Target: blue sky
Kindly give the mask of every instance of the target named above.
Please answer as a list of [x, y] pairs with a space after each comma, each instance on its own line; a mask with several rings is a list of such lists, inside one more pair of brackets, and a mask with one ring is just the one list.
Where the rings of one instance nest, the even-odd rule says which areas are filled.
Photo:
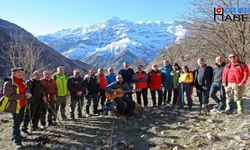
[[117, 17], [125, 19], [132, 21], [168, 21], [179, 20], [186, 11], [186, 6], [189, 0], [1, 0], [0, 13], [0, 18], [4, 19], [14, 23], [24, 28], [28, 31], [36, 35], [41, 35], [54, 32], [61, 29], [66, 28], [73, 28], [81, 26], [86, 26], [94, 24], [99, 22], [104, 21], [112, 17]]

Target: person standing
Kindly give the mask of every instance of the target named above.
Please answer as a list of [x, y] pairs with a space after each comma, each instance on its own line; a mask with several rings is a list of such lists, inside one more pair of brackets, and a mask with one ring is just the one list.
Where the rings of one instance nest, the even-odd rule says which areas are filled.
[[41, 112], [43, 99], [45, 100], [43, 86], [41, 82], [41, 72], [38, 70], [37, 70], [31, 75], [33, 76], [32, 79], [28, 80], [26, 84], [27, 86], [27, 91], [28, 91], [32, 94], [32, 98], [27, 100], [27, 102], [30, 107], [31, 108], [26, 108], [25, 111], [24, 123], [23, 124], [22, 131], [27, 133], [28, 125], [31, 120], [32, 124], [32, 130], [39, 130], [38, 124], [41, 116]]
[[[14, 68], [11, 70], [12, 76], [11, 74], [11, 79], [7, 81], [4, 83], [3, 92], [4, 97], [3, 97], [6, 102], [7, 100], [9, 104], [9, 105], [4, 106], [2, 103], [0, 107], [1, 110], [11, 112], [12, 116], [13, 123], [12, 128], [12, 139], [15, 145], [15, 148], [18, 149], [22, 149], [23, 145], [22, 144], [22, 138], [20, 130], [20, 126], [23, 120], [24, 112], [26, 101], [26, 99], [30, 99], [32, 96], [32, 94], [27, 91], [26, 90], [25, 84], [23, 79], [24, 75], [24, 70], [21, 68]], [[13, 104], [13, 102], [17, 104], [16, 107], [9, 107], [11, 106], [10, 103], [12, 102]], [[13, 100], [11, 101], [8, 100]]]
[[150, 89], [151, 95], [152, 96], [153, 106], [156, 106], [156, 91], [158, 94], [158, 106], [161, 106], [162, 104], [162, 88], [161, 90], [162, 84], [162, 74], [160, 70], [159, 70], [157, 65], [155, 64], [152, 65], [152, 70], [148, 73], [149, 75], [148, 74], [149, 79], [148, 80], [148, 84]]
[[186, 95], [188, 103], [189, 110], [193, 109], [192, 108], [192, 89], [193, 77], [193, 73], [188, 70], [190, 69], [186, 66], [183, 66], [182, 68], [182, 72], [179, 79], [180, 86], [179, 91], [180, 94], [179, 99], [180, 105], [180, 109], [183, 109], [184, 107], [184, 95], [186, 92]]
[[249, 67], [244, 63], [239, 60], [236, 54], [229, 54], [229, 57], [230, 63], [226, 65], [223, 71], [222, 78], [222, 82], [225, 88], [226, 94], [226, 107], [225, 112], [228, 113], [230, 112], [230, 103], [232, 100], [236, 101], [237, 107], [237, 111], [239, 115], [242, 115], [244, 112], [244, 100], [242, 99], [246, 86], [249, 76]]
[[144, 70], [143, 65], [138, 65], [138, 71], [134, 74], [132, 79], [135, 84], [136, 89], [141, 89], [138, 91], [136, 91], [137, 103], [141, 105], [141, 96], [142, 94], [144, 105], [144, 107], [147, 107], [148, 105], [148, 99], [147, 95], [148, 91], [148, 75]]
[[204, 58], [200, 58], [197, 60], [198, 66], [198, 67], [195, 71], [195, 81], [194, 79], [196, 89], [200, 104], [200, 111], [204, 111], [204, 113], [208, 113], [209, 93], [213, 80], [213, 69], [212, 67], [207, 65]]
[[53, 74], [52, 79], [54, 79], [56, 83], [57, 89], [56, 106], [56, 112], [57, 114], [60, 107], [60, 109], [62, 120], [67, 120], [67, 118], [65, 112], [66, 102], [68, 94], [68, 90], [67, 85], [68, 80], [64, 73], [65, 72], [65, 68], [63, 66], [60, 66], [57, 68], [57, 72]]
[[[47, 114], [47, 119], [48, 123], [49, 126], [54, 125], [56, 125], [56, 117], [53, 115], [57, 115], [52, 113], [56, 112], [55, 111], [56, 106], [55, 105], [56, 99], [57, 87], [55, 82], [51, 77], [52, 75], [50, 71], [44, 71], [43, 74], [43, 79], [41, 81], [44, 89], [44, 93], [46, 98], [46, 101], [43, 101], [43, 104], [41, 116], [41, 120], [40, 120], [42, 125], [45, 126], [46, 124], [46, 116]], [[47, 111], [48, 112], [48, 116], [47, 113]], [[54, 110], [51, 110], [52, 109]]]
[[181, 68], [176, 62], [173, 67], [173, 70], [170, 75], [171, 75], [172, 80], [173, 96], [173, 102], [172, 104], [175, 108], [176, 106], [178, 101], [179, 95], [179, 88], [180, 86], [179, 81], [181, 70]]
[[111, 67], [109, 67], [108, 70], [109, 74], [107, 76], [106, 74], [107, 85], [108, 85], [116, 81], [116, 74], [114, 73], [114, 69]]
[[[167, 102], [169, 104], [171, 102], [172, 92], [172, 80], [171, 75], [170, 75], [173, 69], [172, 70], [172, 65], [168, 60], [164, 60], [163, 63], [164, 66], [160, 68], [160, 70], [162, 73], [163, 83], [162, 81], [163, 87], [163, 103], [165, 106]], [[168, 94], [168, 98], [167, 96]]]
[[69, 88], [71, 98], [70, 103], [70, 116], [72, 120], [75, 120], [75, 110], [77, 104], [78, 108], [77, 106], [78, 115], [78, 118], [82, 118], [82, 111], [84, 95], [86, 94], [86, 85], [84, 80], [81, 76], [81, 73], [79, 69], [75, 69], [73, 72], [73, 76], [71, 76], [68, 80], [68, 90]]
[[[132, 78], [134, 74], [134, 70], [131, 68], [129, 66], [128, 62], [124, 62], [123, 65], [124, 69], [121, 69], [119, 72], [119, 74], [121, 74], [123, 78], [123, 79], [130, 87], [132, 91], [133, 89], [133, 82]], [[128, 94], [131, 100], [132, 98], [132, 92]]]
[[90, 113], [90, 107], [92, 101], [93, 103], [93, 112], [94, 114], [98, 114], [99, 113], [98, 110], [99, 98], [98, 100], [99, 88], [99, 80], [97, 76], [96, 75], [96, 71], [95, 69], [91, 69], [90, 71], [89, 69], [89, 74], [87, 74], [84, 78], [85, 84], [86, 82], [87, 93], [86, 97], [87, 101], [86, 108], [86, 117], [88, 117]]
[[[215, 66], [213, 70], [213, 80], [209, 95], [209, 96], [215, 100], [217, 104], [216, 108], [220, 111], [225, 109], [225, 105], [226, 97], [225, 88], [222, 83], [222, 75], [224, 68], [226, 64], [224, 60], [221, 56], [217, 56], [215, 60], [216, 62]], [[220, 98], [218, 98], [217, 93], [219, 90], [220, 92]]]
[[101, 109], [104, 110], [104, 106], [106, 99], [105, 93], [105, 89], [107, 85], [107, 83], [106, 76], [105, 76], [103, 68], [99, 68], [98, 70], [98, 74], [97, 75], [99, 79], [99, 91], [100, 93], [99, 100], [101, 100]]

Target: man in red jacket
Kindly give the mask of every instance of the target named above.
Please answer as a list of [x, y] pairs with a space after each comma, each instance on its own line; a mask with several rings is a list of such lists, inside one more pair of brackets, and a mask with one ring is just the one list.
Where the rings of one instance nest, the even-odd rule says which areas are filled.
[[101, 101], [101, 107], [103, 111], [105, 101], [106, 101], [105, 93], [105, 89], [107, 85], [107, 83], [106, 76], [105, 76], [103, 68], [99, 68], [98, 71], [98, 73], [99, 83], [100, 81], [99, 86], [100, 95], [99, 97]]
[[133, 75], [132, 79], [135, 84], [136, 89], [141, 89], [141, 91], [136, 91], [137, 101], [137, 103], [141, 104], [141, 95], [143, 96], [144, 106], [145, 107], [147, 107], [148, 103], [147, 93], [148, 83], [147, 84], [148, 80], [148, 76], [147, 74], [143, 69], [143, 65], [139, 65], [138, 67], [138, 71]]
[[244, 63], [239, 61], [239, 60], [236, 54], [229, 54], [229, 58], [230, 62], [228, 65], [226, 65], [223, 71], [222, 80], [222, 82], [224, 86], [225, 87], [227, 100], [226, 101], [226, 108], [225, 112], [228, 113], [230, 112], [230, 101], [234, 100], [237, 104], [237, 111], [239, 115], [242, 115], [244, 111], [243, 109], [244, 107], [243, 101], [242, 97], [246, 87], [245, 86], [249, 77], [249, 70], [248, 66]]
[[161, 106], [162, 104], [162, 95], [163, 95], [161, 87], [162, 87], [162, 74], [160, 70], [159, 72], [158, 66], [154, 64], [153, 66], [152, 64], [152, 69], [149, 73], [149, 79], [148, 81], [151, 94], [153, 102], [153, 106], [156, 106], [156, 90], [158, 94], [158, 106]]
[[[40, 120], [42, 125], [45, 126], [46, 124], [46, 116], [48, 111], [48, 116], [47, 121], [48, 119], [48, 124], [49, 126], [54, 125], [56, 125], [56, 120], [55, 115], [53, 118], [53, 113], [51, 109], [53, 109], [54, 112], [55, 110], [55, 105], [57, 90], [56, 82], [51, 78], [52, 74], [52, 73], [48, 71], [44, 71], [43, 74], [43, 79], [41, 79], [41, 81], [43, 85], [44, 89], [44, 93], [46, 97], [46, 101], [43, 102], [43, 105], [41, 115], [41, 120]], [[50, 109], [49, 107], [48, 105], [50, 105]]]

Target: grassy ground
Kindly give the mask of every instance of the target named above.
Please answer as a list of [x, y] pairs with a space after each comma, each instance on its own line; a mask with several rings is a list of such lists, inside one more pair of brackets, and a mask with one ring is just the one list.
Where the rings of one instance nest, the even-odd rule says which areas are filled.
[[[229, 115], [212, 112], [208, 115], [201, 115], [197, 112], [199, 107], [195, 106], [193, 111], [186, 110], [182, 113], [173, 111], [170, 106], [164, 106], [156, 108], [150, 107], [146, 109], [142, 115], [138, 115], [135, 117], [126, 119], [111, 117], [105, 117], [93, 116], [86, 118], [79, 119], [76, 121], [63, 121], [63, 126], [49, 127], [44, 131], [35, 131], [23, 143], [27, 149], [84, 149], [88, 150], [93, 149], [126, 149], [145, 150], [150, 149], [154, 150], [165, 149], [238, 149], [250, 149], [250, 99], [246, 99], [246, 115], [243, 117], [238, 117], [235, 115]], [[14, 149], [11, 140], [11, 123], [9, 114], [0, 113], [0, 149]]]

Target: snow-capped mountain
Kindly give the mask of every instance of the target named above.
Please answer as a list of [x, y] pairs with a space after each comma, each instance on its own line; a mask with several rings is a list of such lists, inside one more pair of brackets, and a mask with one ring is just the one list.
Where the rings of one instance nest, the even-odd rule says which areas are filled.
[[142, 63], [147, 64], [165, 47], [178, 41], [184, 37], [186, 33], [183, 22], [176, 22], [168, 23], [159, 21], [153, 22], [132, 22], [118, 18], [114, 17], [103, 22], [87, 27], [81, 27], [74, 29], [64, 29], [52, 34], [47, 35], [43, 36], [38, 36], [39, 40], [52, 47], [61, 53], [65, 56], [72, 59], [77, 59], [90, 64], [100, 67], [105, 67], [112, 66], [117, 68], [121, 68], [124, 61], [127, 61], [135, 65], [138, 63]]

